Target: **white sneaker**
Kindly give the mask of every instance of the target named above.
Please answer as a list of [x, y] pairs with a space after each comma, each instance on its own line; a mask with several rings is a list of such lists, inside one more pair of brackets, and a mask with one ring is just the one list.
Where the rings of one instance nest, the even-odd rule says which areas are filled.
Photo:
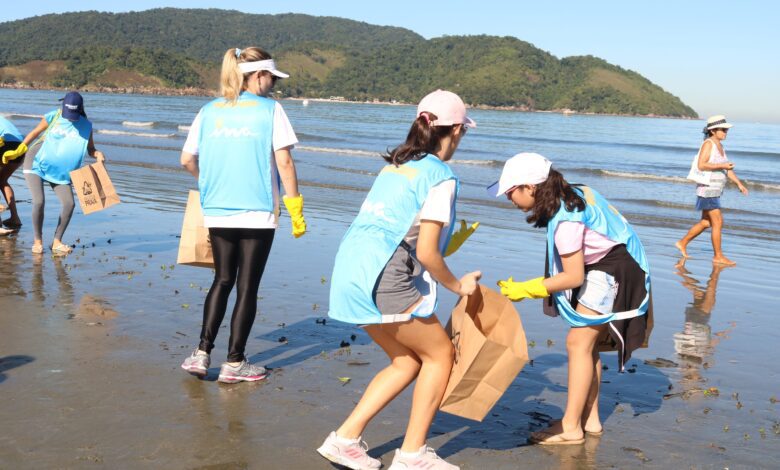
[[367, 454], [368, 446], [360, 437], [354, 440], [344, 439], [337, 436], [335, 431], [332, 431], [321, 446], [317, 450], [318, 453], [331, 462], [341, 465], [354, 470], [372, 470], [379, 469], [382, 465], [380, 460], [371, 457]]
[[406, 453], [402, 453], [400, 449], [396, 449], [394, 458], [389, 470], [407, 470], [411, 469], [430, 470], [460, 470], [460, 467], [448, 463], [437, 455], [435, 450], [424, 444], [417, 453], [410, 456]]

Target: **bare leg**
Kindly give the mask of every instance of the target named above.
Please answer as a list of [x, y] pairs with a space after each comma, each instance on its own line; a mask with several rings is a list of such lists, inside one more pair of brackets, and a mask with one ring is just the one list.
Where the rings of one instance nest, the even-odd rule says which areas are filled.
[[7, 202], [10, 213], [10, 218], [6, 221], [13, 225], [21, 225], [16, 206], [15, 195], [13, 189], [8, 182], [10, 177], [21, 164], [23, 160], [22, 159], [18, 159], [0, 167], [0, 187]]
[[582, 417], [583, 428], [586, 432], [593, 433], [601, 433], [603, 430], [599, 415], [599, 398], [602, 369], [602, 364], [599, 352], [594, 348], [593, 352], [594, 374]]
[[709, 211], [709, 216], [712, 226], [712, 230], [711, 234], [712, 240], [712, 244], [714, 252], [713, 263], [729, 266], [733, 266], [737, 264], [723, 255], [721, 242], [722, 236], [723, 219], [720, 209], [714, 209]]
[[354, 439], [361, 436], [369, 421], [402, 391], [417, 377], [421, 367], [421, 361], [412, 350], [402, 345], [392, 336], [383, 330], [381, 325], [369, 325], [364, 329], [371, 337], [385, 352], [391, 360], [391, 364], [378, 373], [370, 383], [366, 389], [358, 404], [346, 420], [336, 432], [339, 437], [350, 439]]
[[687, 249], [688, 244], [705, 230], [711, 226], [711, 224], [707, 214], [708, 211], [702, 211], [702, 216], [699, 222], [693, 225], [682, 239], [676, 242], [675, 245], [681, 253], [683, 257], [688, 258]]

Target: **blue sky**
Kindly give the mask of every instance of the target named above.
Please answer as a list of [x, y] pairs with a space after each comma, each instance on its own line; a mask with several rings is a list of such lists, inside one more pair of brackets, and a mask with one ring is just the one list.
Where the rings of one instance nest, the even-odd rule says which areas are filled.
[[731, 120], [772, 122], [780, 122], [780, 61], [777, 49], [780, 43], [780, 2], [748, 0], [737, 1], [661, 0], [646, 2], [604, 0], [600, 1], [511, 1], [487, 0], [475, 1], [452, 0], [447, 2], [395, 0], [391, 2], [375, 2], [363, 0], [318, 1], [314, 0], [286, 0], [276, 3], [238, 0], [226, 3], [209, 0], [174, 0], [168, 1], [138, 0], [123, 3], [101, 0], [37, 0], [15, 10], [4, 7], [0, 22], [49, 13], [90, 10], [115, 11], [142, 10], [165, 6], [185, 8], [230, 8], [251, 13], [283, 13], [290, 12], [349, 18], [375, 24], [399, 26], [410, 29], [427, 38], [449, 35], [467, 35], [482, 34], [517, 37], [559, 57], [590, 54], [640, 73], [689, 104], [703, 117], [713, 114], [726, 114]]

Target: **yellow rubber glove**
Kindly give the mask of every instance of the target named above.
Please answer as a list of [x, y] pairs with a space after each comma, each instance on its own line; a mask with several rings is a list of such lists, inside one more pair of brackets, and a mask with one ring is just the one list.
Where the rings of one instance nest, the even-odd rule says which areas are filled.
[[303, 196], [299, 194], [297, 197], [292, 197], [284, 196], [283, 201], [287, 210], [290, 215], [292, 224], [292, 235], [296, 238], [298, 238], [305, 234], [306, 230], [306, 223], [303, 214]]
[[5, 144], [4, 138], [1, 135], [0, 137], [0, 147], [3, 147]]
[[26, 144], [22, 142], [15, 150], [10, 150], [3, 153], [2, 158], [2, 163], [6, 164], [10, 161], [18, 158], [23, 155], [27, 152], [28, 148]]
[[459, 229], [453, 233], [444, 254], [445, 258], [456, 252], [471, 235], [473, 234], [480, 224], [479, 222], [475, 222], [469, 227], [466, 226], [466, 220], [461, 220]]
[[515, 282], [511, 276], [508, 280], [498, 281], [497, 285], [500, 287], [501, 294], [513, 301], [520, 301], [527, 298], [531, 298], [535, 299], [548, 297], [549, 294], [543, 283], [544, 277], [540, 277], [522, 282]]

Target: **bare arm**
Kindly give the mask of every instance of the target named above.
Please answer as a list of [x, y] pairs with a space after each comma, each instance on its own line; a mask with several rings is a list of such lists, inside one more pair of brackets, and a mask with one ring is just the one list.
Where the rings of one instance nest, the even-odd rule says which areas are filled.
[[740, 180], [737, 176], [733, 170], [728, 170], [726, 174], [728, 179], [734, 183], [735, 184], [736, 184], [741, 193], [745, 194], [743, 195], [748, 195], [748, 191], [747, 189]]
[[299, 196], [298, 187], [297, 175], [294, 162], [290, 151], [291, 147], [286, 147], [273, 152], [281, 180], [283, 186], [287, 197], [295, 197]]
[[89, 155], [95, 158], [99, 162], [104, 162], [105, 158], [104, 154], [100, 151], [96, 149], [94, 144], [93, 137], [92, 133], [90, 133], [87, 150]]
[[28, 145], [36, 139], [42, 133], [48, 128], [49, 124], [44, 117], [32, 131], [25, 136], [23, 143], [26, 145]]
[[731, 170], [734, 166], [733, 162], [719, 163], [709, 163], [709, 158], [713, 143], [708, 139], [703, 145], [699, 153], [698, 160], [698, 169], [701, 171]]
[[449, 290], [459, 295], [470, 295], [477, 289], [477, 282], [481, 276], [481, 272], [477, 271], [467, 274], [459, 280], [451, 272], [443, 258], [438, 246], [443, 224], [442, 222], [429, 220], [422, 220], [416, 250], [417, 258], [425, 269], [429, 272], [434, 279]]
[[545, 287], [549, 293], [558, 292], [563, 291], [581, 286], [585, 280], [584, 265], [584, 255], [582, 249], [575, 252], [561, 256], [562, 265], [563, 271], [543, 281]]
[[196, 179], [199, 178], [199, 174], [198, 155], [182, 151], [180, 158], [180, 163], [187, 171], [193, 175]]

